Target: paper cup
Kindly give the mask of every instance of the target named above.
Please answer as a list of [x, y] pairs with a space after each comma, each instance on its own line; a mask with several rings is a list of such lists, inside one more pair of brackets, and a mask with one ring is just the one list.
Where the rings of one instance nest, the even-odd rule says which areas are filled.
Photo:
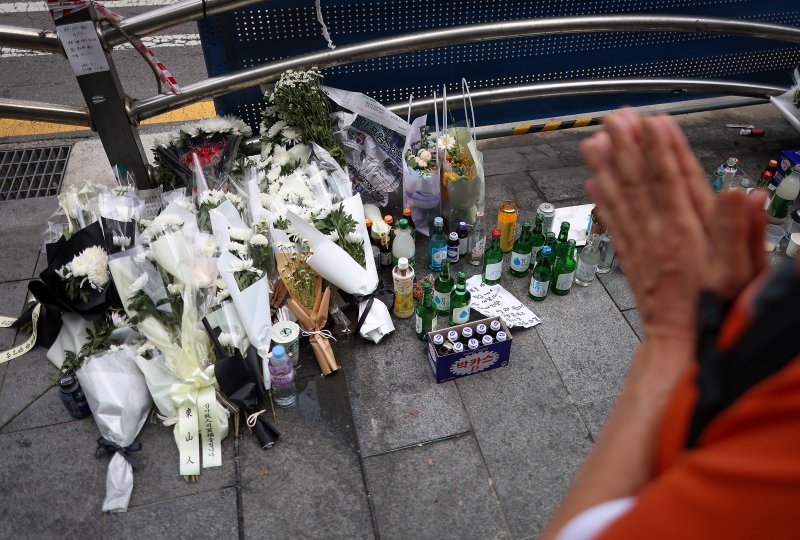
[[273, 343], [277, 345], [282, 345], [285, 349], [287, 354], [292, 360], [293, 365], [297, 365], [299, 358], [299, 340], [301, 333], [300, 327], [297, 323], [290, 321], [278, 321], [272, 325], [271, 336]]
[[800, 249], [800, 233], [794, 233], [790, 235], [789, 242], [786, 249], [786, 254], [790, 257], [795, 257]]

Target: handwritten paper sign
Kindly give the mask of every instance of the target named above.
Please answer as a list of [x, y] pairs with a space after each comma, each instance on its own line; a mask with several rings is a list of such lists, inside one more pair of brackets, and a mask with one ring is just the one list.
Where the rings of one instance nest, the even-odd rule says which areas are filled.
[[109, 66], [94, 26], [93, 22], [87, 21], [57, 27], [57, 33], [65, 51], [67, 57], [74, 73], [78, 76], [101, 72], [109, 71]]
[[471, 308], [487, 317], [500, 316], [507, 327], [518, 327], [529, 328], [538, 324], [542, 321], [512, 294], [500, 285], [491, 286], [482, 283], [480, 274], [467, 279], [467, 288], [471, 295]]

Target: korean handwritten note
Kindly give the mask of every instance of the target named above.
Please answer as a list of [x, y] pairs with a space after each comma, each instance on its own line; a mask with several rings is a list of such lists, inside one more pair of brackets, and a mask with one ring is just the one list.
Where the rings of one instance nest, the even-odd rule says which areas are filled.
[[101, 72], [110, 70], [92, 21], [78, 23], [70, 24], [56, 27], [58, 35], [74, 73], [78, 76]]
[[495, 316], [500, 316], [508, 327], [520, 327], [527, 328], [535, 326], [542, 321], [513, 295], [500, 285], [491, 286], [482, 283], [480, 274], [467, 279], [467, 288], [471, 295], [471, 308], [488, 317]]

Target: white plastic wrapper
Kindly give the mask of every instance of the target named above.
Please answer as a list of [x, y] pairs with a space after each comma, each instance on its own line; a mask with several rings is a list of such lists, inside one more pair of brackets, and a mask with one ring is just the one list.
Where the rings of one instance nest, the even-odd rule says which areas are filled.
[[[365, 224], [364, 210], [360, 194], [356, 195], [342, 202], [345, 209], [358, 224], [356, 232], [362, 235], [366, 269], [362, 267], [340, 247], [310, 224], [291, 212], [287, 213], [287, 218], [302, 238], [306, 238], [313, 253], [308, 259], [309, 266], [325, 279], [346, 293], [358, 295], [366, 295], [375, 291], [378, 285], [378, 277]], [[371, 309], [360, 331], [360, 336], [377, 343], [387, 334], [395, 329], [387, 307], [379, 299], [375, 298]], [[365, 301], [359, 307], [359, 317], [365, 307]]]
[[794, 103], [794, 98], [800, 87], [800, 71], [796, 68], [793, 75], [795, 84], [789, 91], [779, 96], [773, 96], [769, 98], [773, 104], [783, 115], [788, 122], [800, 133], [800, 110]]
[[[132, 444], [144, 425], [152, 403], [145, 380], [135, 363], [136, 350], [130, 346], [125, 346], [117, 350], [99, 354], [88, 359], [76, 373], [102, 437], [122, 448], [127, 448]], [[127, 511], [133, 487], [133, 471], [131, 465], [120, 452], [115, 452], [108, 465], [106, 484], [106, 497], [101, 510], [111, 512], [122, 512]]]

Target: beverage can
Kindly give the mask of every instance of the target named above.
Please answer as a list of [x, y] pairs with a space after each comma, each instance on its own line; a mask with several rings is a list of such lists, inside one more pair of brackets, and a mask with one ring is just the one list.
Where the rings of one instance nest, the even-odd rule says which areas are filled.
[[293, 365], [297, 365], [299, 360], [299, 340], [301, 333], [299, 325], [292, 321], [278, 321], [272, 325], [271, 334], [271, 339], [275, 344], [283, 346], [287, 354], [292, 361]]
[[538, 209], [538, 213], [540, 213], [544, 216], [543, 227], [543, 233], [552, 232], [555, 215], [555, 207], [550, 203], [541, 203]]

